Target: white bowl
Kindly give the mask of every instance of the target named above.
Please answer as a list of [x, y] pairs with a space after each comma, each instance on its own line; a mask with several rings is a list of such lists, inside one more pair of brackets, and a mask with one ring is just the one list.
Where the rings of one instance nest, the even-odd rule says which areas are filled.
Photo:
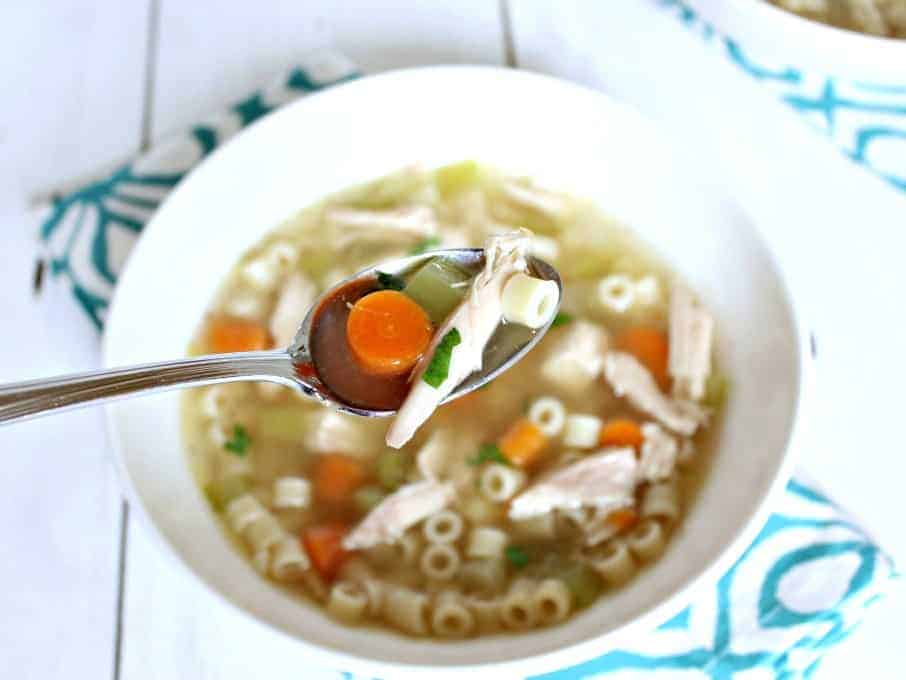
[[762, 0], [688, 0], [688, 4], [722, 33], [737, 41], [746, 49], [751, 48], [753, 57], [777, 64], [808, 68], [822, 73], [875, 83], [901, 85], [906, 77], [906, 40], [880, 37], [842, 29], [803, 18]]
[[693, 584], [712, 583], [746, 546], [764, 520], [772, 495], [784, 486], [790, 467], [790, 448], [803, 390], [804, 336], [780, 271], [749, 220], [710, 177], [695, 155], [672, 146], [640, 115], [596, 92], [542, 76], [504, 69], [472, 67], [434, 67], [386, 74], [349, 83], [294, 103], [256, 123], [206, 160], [172, 194], [147, 227], [119, 283], [105, 332], [105, 364], [113, 366], [182, 356], [218, 284], [243, 251], [290, 214], [329, 193], [417, 161], [430, 166], [471, 157], [598, 201], [603, 209], [631, 225], [687, 278], [719, 317], [719, 353], [734, 385], [719, 451], [706, 484], [662, 559], [627, 586], [560, 626], [535, 632], [450, 643], [402, 637], [382, 630], [343, 627], [263, 581], [226, 541], [188, 472], [180, 431], [178, 393], [125, 401], [108, 407], [110, 431], [127, 494], [154, 534], [203, 583], [251, 617], [299, 640], [321, 664], [378, 675], [443, 667], [449, 671], [480, 667], [533, 673], [568, 665], [603, 653], [633, 631], [653, 628], [688, 602]]

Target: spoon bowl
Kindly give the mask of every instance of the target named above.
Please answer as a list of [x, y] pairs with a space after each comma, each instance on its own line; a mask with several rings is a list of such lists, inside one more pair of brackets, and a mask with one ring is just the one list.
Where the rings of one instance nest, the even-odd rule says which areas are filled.
[[[276, 350], [212, 355], [10, 384], [0, 387], [0, 425], [144, 393], [236, 381], [270, 381], [293, 388], [335, 410], [365, 417], [383, 417], [393, 415], [396, 410], [371, 410], [350, 405], [337, 398], [320, 379], [310, 353], [312, 323], [321, 305], [338, 289], [355, 281], [375, 278], [377, 270], [399, 276], [413, 271], [426, 261], [440, 255], [469, 271], [478, 270], [484, 263], [484, 250], [467, 248], [434, 251], [386, 262], [364, 269], [325, 292], [309, 309], [290, 347]], [[479, 388], [515, 364], [531, 350], [550, 328], [553, 314], [547, 324], [532, 333], [508, 352], [491, 340], [485, 352], [482, 370], [471, 375], [445, 399], [444, 403]], [[558, 309], [562, 295], [562, 283], [556, 270], [545, 262], [531, 256], [528, 260], [529, 273], [539, 278], [555, 281], [558, 287]]]
[[[306, 394], [339, 411], [366, 417], [387, 417], [397, 413], [394, 409], [383, 410], [363, 408], [343, 402], [319, 379], [310, 353], [312, 326], [322, 302], [352, 282], [374, 278], [378, 271], [403, 278], [433, 258], [442, 257], [467, 271], [477, 272], [484, 264], [484, 250], [479, 248], [435, 250], [371, 266], [338, 283], [324, 293], [308, 312], [288, 350], [293, 363], [297, 368], [294, 385]], [[522, 332], [515, 342], [496, 343], [505, 325], [500, 326], [483, 352], [482, 371], [471, 374], [440, 403], [446, 403], [480, 388], [513, 366], [535, 347], [549, 329], [562, 299], [563, 285], [557, 270], [545, 261], [530, 256], [527, 260], [529, 274], [539, 279], [554, 281], [558, 288], [557, 307], [545, 325], [533, 331], [518, 327]]]

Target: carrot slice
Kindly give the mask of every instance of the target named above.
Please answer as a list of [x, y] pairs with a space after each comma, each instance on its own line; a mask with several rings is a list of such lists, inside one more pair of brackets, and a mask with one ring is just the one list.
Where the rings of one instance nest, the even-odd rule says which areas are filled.
[[668, 365], [669, 353], [668, 339], [666, 333], [656, 328], [642, 326], [630, 328], [622, 332], [615, 340], [616, 347], [635, 356], [651, 373], [662, 389], [669, 387]]
[[267, 330], [259, 324], [252, 321], [224, 317], [215, 320], [210, 324], [208, 332], [208, 344], [211, 350], [216, 353], [229, 353], [267, 349], [272, 344]]
[[342, 548], [342, 541], [347, 531], [347, 527], [340, 523], [329, 523], [310, 527], [304, 530], [302, 538], [303, 544], [314, 567], [325, 580], [332, 581], [339, 569], [351, 554]]
[[636, 524], [638, 520], [638, 513], [632, 508], [625, 508], [611, 512], [607, 517], [607, 522], [621, 531], [629, 528]]
[[601, 431], [599, 438], [599, 444], [602, 446], [613, 446], [617, 447], [630, 446], [634, 447], [639, 450], [643, 442], [643, 435], [640, 427], [635, 421], [628, 419], [616, 419], [605, 424]]
[[325, 454], [319, 458], [314, 476], [315, 494], [318, 499], [325, 502], [337, 504], [347, 502], [351, 497], [354, 491], [364, 483], [366, 476], [364, 468], [356, 461], [348, 457], [338, 454]]
[[414, 300], [399, 291], [383, 290], [362, 297], [354, 305], [347, 320], [347, 340], [351, 350], [363, 369], [373, 374], [386, 375], [396, 375], [411, 369], [428, 348], [433, 332], [433, 327], [427, 314]]
[[513, 464], [520, 467], [529, 467], [537, 460], [547, 444], [547, 438], [538, 426], [525, 417], [514, 422], [511, 426], [497, 442], [499, 450]]

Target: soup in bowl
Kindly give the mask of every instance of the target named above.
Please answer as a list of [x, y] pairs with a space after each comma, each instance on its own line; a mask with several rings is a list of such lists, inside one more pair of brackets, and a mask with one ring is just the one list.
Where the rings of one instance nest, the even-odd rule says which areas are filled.
[[[280, 343], [296, 321], [274, 322], [290, 280], [312, 295], [360, 269], [418, 248], [477, 246], [516, 227], [528, 229], [531, 252], [559, 268], [566, 292], [552, 330], [522, 362], [475, 393], [444, 405], [398, 449], [386, 440], [390, 420], [340, 416], [273, 385], [227, 385], [115, 404], [108, 409], [120, 470], [131, 498], [163, 545], [225, 600], [284, 634], [326, 665], [374, 673], [475, 668], [536, 672], [598, 655], [635, 629], [658, 624], [687, 602], [692, 585], [713, 579], [741, 553], [786, 477], [802, 382], [802, 337], [781, 273], [753, 228], [694, 157], [673, 146], [637, 115], [590, 91], [541, 77], [492, 69], [452, 68], [401, 72], [346, 85], [297, 103], [255, 125], [206, 162], [171, 195], [143, 236], [120, 283], [107, 329], [106, 360], [113, 365], [214, 348], [217, 324], [238, 323], [263, 347]], [[427, 284], [413, 277], [392, 284], [421, 307], [433, 328], [440, 328], [456, 305], [463, 273], [450, 272], [439, 251]], [[431, 209], [430, 234], [345, 240], [339, 217], [411, 212], [414, 207]], [[671, 362], [673, 308], [686, 309], [708, 344], [685, 369]], [[445, 295], [453, 306], [432, 308]], [[483, 163], [457, 162], [467, 153]]]

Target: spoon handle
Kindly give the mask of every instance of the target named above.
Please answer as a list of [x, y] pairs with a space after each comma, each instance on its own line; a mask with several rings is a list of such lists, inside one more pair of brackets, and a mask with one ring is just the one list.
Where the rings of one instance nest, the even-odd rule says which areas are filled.
[[282, 383], [289, 386], [298, 385], [291, 356], [286, 350], [267, 351], [214, 355], [121, 368], [0, 385], [0, 425], [146, 392], [154, 392], [177, 388], [242, 380], [262, 380]]

